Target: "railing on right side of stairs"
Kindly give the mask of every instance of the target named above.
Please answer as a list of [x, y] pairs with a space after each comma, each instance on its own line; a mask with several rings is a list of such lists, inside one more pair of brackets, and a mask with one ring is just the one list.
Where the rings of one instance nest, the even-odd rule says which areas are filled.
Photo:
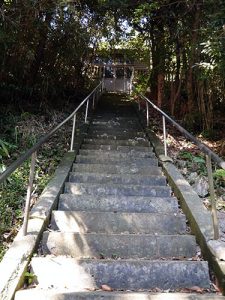
[[[211, 207], [212, 219], [214, 231], [214, 240], [219, 239], [219, 230], [217, 213], [216, 204], [216, 198], [213, 179], [212, 166], [212, 160], [220, 167], [225, 170], [225, 161], [223, 160], [214, 152], [211, 149], [201, 142], [189, 132], [174, 120], [157, 106], [149, 99], [145, 96], [137, 91], [133, 85], [133, 89], [139, 97], [145, 101], [146, 107], [146, 124], [149, 128], [149, 104], [157, 111], [162, 115], [163, 136], [164, 150], [164, 154], [167, 158], [167, 139], [166, 120], [168, 121], [177, 129], [188, 139], [196, 145], [202, 153], [203, 152], [206, 156], [206, 162], [208, 179], [210, 196], [211, 200]], [[140, 100], [138, 102], [138, 109], [141, 110]]]
[[74, 144], [75, 134], [76, 128], [77, 114], [83, 106], [85, 110], [84, 117], [84, 123], [87, 123], [88, 114], [90, 109], [94, 109], [99, 98], [103, 91], [104, 85], [103, 80], [92, 91], [77, 107], [69, 116], [45, 135], [39, 139], [39, 141], [29, 149], [8, 167], [5, 171], [0, 174], [0, 184], [2, 183], [17, 169], [26, 161], [31, 157], [30, 170], [27, 191], [25, 207], [24, 212], [24, 219], [22, 227], [22, 233], [24, 236], [27, 235], [27, 230], [29, 217], [30, 207], [30, 202], [32, 193], [34, 176], [35, 174], [35, 167], [37, 155], [37, 151], [64, 125], [73, 118], [73, 123], [71, 139], [70, 146], [70, 151], [74, 151]]

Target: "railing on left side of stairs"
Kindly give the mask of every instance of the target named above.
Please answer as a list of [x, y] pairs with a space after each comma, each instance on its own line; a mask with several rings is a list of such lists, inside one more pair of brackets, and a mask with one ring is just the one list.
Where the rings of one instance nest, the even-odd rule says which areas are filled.
[[[77, 114], [80, 110], [82, 108], [86, 105], [85, 110], [84, 122], [87, 123], [88, 115], [90, 108], [94, 109], [99, 99], [99, 98], [103, 91], [103, 81], [101, 81], [93, 90], [77, 107], [70, 115], [39, 140], [35, 145], [29, 149], [8, 167], [5, 171], [0, 174], [0, 184], [2, 183], [18, 168], [28, 159], [31, 157], [30, 169], [29, 180], [27, 190], [26, 200], [24, 214], [24, 219], [22, 227], [22, 233], [24, 236], [27, 234], [27, 230], [29, 217], [31, 196], [33, 187], [33, 183], [35, 171], [35, 166], [36, 162], [37, 152], [41, 147], [44, 144], [63, 126], [69, 121], [73, 118], [73, 123], [71, 139], [70, 147], [70, 151], [74, 151], [74, 144], [76, 124], [76, 120]], [[90, 101], [92, 101], [92, 105], [90, 107]]]
[[[214, 152], [211, 149], [201, 142], [188, 131], [175, 121], [173, 119], [157, 106], [149, 99], [145, 96], [137, 91], [133, 85], [133, 90], [136, 91], [137, 95], [145, 101], [146, 109], [146, 126], [149, 127], [149, 104], [157, 111], [162, 115], [163, 136], [164, 150], [164, 155], [167, 156], [167, 137], [166, 124], [166, 120], [168, 121], [177, 129], [188, 139], [192, 142], [198, 147], [200, 151], [206, 155], [206, 162], [208, 177], [210, 197], [211, 199], [211, 205], [212, 219], [214, 231], [214, 240], [219, 239], [219, 230], [217, 213], [216, 206], [216, 198], [213, 179], [212, 166], [212, 160], [220, 167], [225, 170], [225, 161], [223, 160]], [[138, 102], [138, 109], [141, 110], [140, 100]]]

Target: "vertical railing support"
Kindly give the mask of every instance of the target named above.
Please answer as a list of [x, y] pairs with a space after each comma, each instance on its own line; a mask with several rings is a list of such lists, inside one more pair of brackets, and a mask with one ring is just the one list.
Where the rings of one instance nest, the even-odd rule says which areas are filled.
[[165, 116], [162, 116], [163, 126], [163, 134], [164, 148], [164, 155], [167, 156], [167, 138], [166, 125]]
[[149, 106], [147, 100], [146, 102], [146, 124], [148, 128], [149, 126]]
[[34, 152], [31, 157], [31, 161], [29, 179], [27, 191], [25, 207], [24, 216], [24, 221], [22, 227], [22, 235], [25, 236], [27, 235], [28, 222], [29, 218], [30, 204], [31, 197], [33, 186], [34, 175], [36, 158], [37, 155], [36, 152]]
[[74, 143], [75, 136], [76, 122], [76, 114], [74, 114], [73, 121], [73, 125], [71, 139], [70, 151], [73, 151]]
[[85, 124], [87, 124], [88, 111], [89, 105], [89, 98], [87, 101], [85, 115]]
[[139, 101], [138, 99], [138, 109], [140, 112], [141, 108], [140, 99]]
[[92, 108], [94, 111], [95, 105], [95, 93], [93, 93], [92, 100]]
[[213, 224], [214, 234], [214, 238], [215, 240], [219, 239], [219, 230], [217, 213], [216, 204], [216, 197], [214, 187], [212, 171], [212, 167], [211, 156], [207, 155], [206, 156], [206, 161], [208, 176], [209, 187], [211, 202], [211, 211]]

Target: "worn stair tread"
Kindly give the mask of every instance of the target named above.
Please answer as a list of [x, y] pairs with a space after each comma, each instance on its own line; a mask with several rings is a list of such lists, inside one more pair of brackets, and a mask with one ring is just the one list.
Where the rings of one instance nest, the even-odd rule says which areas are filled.
[[100, 150], [104, 150], [108, 151], [115, 150], [123, 152], [129, 152], [133, 150], [133, 151], [138, 152], [145, 152], [152, 151], [152, 148], [148, 146], [127, 146], [113, 145], [108, 145], [106, 144], [102, 145], [90, 143], [91, 144], [83, 144], [81, 145], [81, 149]]
[[146, 138], [146, 134], [144, 132], [132, 133], [132, 132], [124, 134], [120, 133], [114, 134], [110, 134], [102, 132], [99, 133], [95, 132], [97, 133], [92, 132], [92, 133], [89, 131], [86, 136], [88, 138], [96, 138], [114, 140], [134, 139], [138, 137], [139, 138]]
[[169, 212], [178, 213], [178, 203], [176, 198], [170, 197], [165, 197], [161, 198], [157, 197], [129, 196], [122, 196], [118, 197], [112, 196], [101, 196], [81, 195], [65, 194], [61, 194], [59, 199], [59, 203], [58, 210], [84, 211], [113, 212], [126, 212], [161, 213], [171, 213]]
[[166, 184], [166, 179], [164, 176], [148, 175], [136, 175], [128, 174], [124, 176], [120, 174], [104, 174], [98, 173], [78, 172], [71, 172], [69, 176], [69, 182], [73, 183], [92, 183], [113, 184], [127, 184], [140, 185], [161, 186], [165, 186]]
[[112, 150], [94, 149], [82, 149], [82, 147], [79, 151], [79, 154], [86, 155], [96, 155], [101, 156], [101, 154], [112, 153], [112, 155], [117, 154], [125, 153], [127, 157], [152, 157], [152, 153], [153, 153], [150, 147], [149, 146], [148, 151], [141, 151], [133, 149], [128, 149]]
[[142, 138], [129, 139], [119, 140], [111, 139], [105, 140], [107, 139], [93, 138], [85, 138], [84, 141], [85, 144], [89, 144], [94, 143], [92, 144], [97, 144], [104, 145], [102, 144], [111, 145], [129, 146], [149, 146], [150, 144], [150, 142], [145, 138], [146, 139]]
[[145, 152], [152, 151], [152, 148], [148, 146], [128, 146], [110, 145], [104, 145], [86, 144], [82, 144], [81, 147], [81, 149], [94, 150], [109, 151], [113, 150], [111, 151], [129, 152], [133, 151], [134, 152]]
[[107, 212], [71, 211], [53, 211], [52, 214], [51, 225], [51, 229], [65, 232], [94, 233], [119, 233], [148, 234], [165, 234], [163, 235], [172, 234], [182, 234], [186, 233], [186, 220], [184, 216], [176, 213], [165, 214], [155, 213], [151, 213]]
[[78, 163], [74, 163], [73, 166], [73, 171], [86, 172], [93, 172], [109, 174], [140, 174], [144, 175], [147, 174], [156, 175], [160, 175], [162, 174], [162, 170], [158, 167], [153, 165], [149, 165], [139, 166], [135, 163], [131, 163], [128, 165], [120, 164], [122, 165], [116, 164], [92, 164]]
[[132, 121], [126, 121], [128, 122], [121, 121], [123, 120], [117, 121], [110, 120], [108, 121], [100, 122], [99, 120], [98, 122], [92, 121], [91, 124], [91, 128], [95, 130], [100, 128], [100, 129], [104, 128], [109, 129], [117, 129], [121, 130], [126, 129], [124, 130], [130, 129], [141, 130], [143, 129], [140, 123], [139, 123], [137, 119], [136, 122]]
[[75, 290], [82, 290], [101, 287], [104, 284], [108, 285], [114, 289], [144, 289], [148, 290], [156, 287], [161, 289], [186, 288], [196, 286], [209, 289], [210, 285], [208, 270], [208, 263], [204, 261], [162, 261], [140, 260], [110, 260], [86, 259], [80, 260], [63, 256], [59, 256], [55, 257], [51, 255], [44, 257], [34, 257], [31, 261], [31, 267], [38, 280], [38, 286], [42, 288], [53, 287], [58, 288], [72, 288]]
[[115, 153], [111, 155], [107, 153], [101, 153], [101, 156], [97, 155], [77, 155], [76, 158], [76, 163], [80, 163], [99, 164], [120, 164], [121, 162], [125, 163], [130, 164], [134, 163], [138, 165], [151, 165], [153, 161], [155, 165], [156, 164], [154, 154], [152, 154], [152, 157], [146, 157], [141, 158], [131, 157], [127, 156], [126, 153]]
[[78, 195], [88, 194], [99, 195], [115, 195], [121, 196], [119, 195], [136, 196], [148, 196], [167, 197], [171, 196], [171, 188], [168, 186], [162, 186], [154, 185], [150, 186], [146, 184], [146, 185], [123, 184], [101, 183], [81, 183], [65, 182], [65, 193], [72, 193]]
[[196, 245], [194, 236], [188, 235], [158, 235], [160, 236], [143, 234], [144, 235], [136, 234], [105, 234], [91, 233], [83, 234], [79, 233], [57, 232], [44, 232], [43, 236], [41, 249], [43, 254], [63, 255], [67, 255], [78, 259], [83, 258], [100, 258], [123, 259], [148, 259], [171, 258], [190, 258], [196, 255]]
[[142, 136], [143, 134], [143, 130], [129, 129], [130, 128], [124, 129], [106, 128], [102, 127], [102, 128], [95, 129], [91, 127], [90, 128], [88, 133], [91, 134], [99, 134], [116, 135], [127, 135], [132, 134], [134, 136]]
[[18, 291], [15, 296], [15, 300], [77, 300], [100, 300], [104, 299], [113, 300], [224, 300], [225, 297], [214, 294], [208, 293], [204, 294], [182, 293], [161, 293], [139, 292], [135, 292], [127, 291], [121, 292], [111, 291], [113, 292], [95, 291], [74, 292], [67, 289], [63, 289], [59, 291], [46, 289], [46, 290], [36, 288], [34, 289], [30, 289]]

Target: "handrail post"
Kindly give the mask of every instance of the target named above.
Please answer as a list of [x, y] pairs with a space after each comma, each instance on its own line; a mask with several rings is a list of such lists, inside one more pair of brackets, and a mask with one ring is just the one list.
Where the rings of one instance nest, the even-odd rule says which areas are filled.
[[164, 154], [167, 158], [167, 141], [166, 137], [167, 139], [166, 124], [165, 117], [163, 114], [162, 118], [163, 124], [163, 134], [164, 148]]
[[206, 159], [207, 169], [208, 175], [209, 187], [211, 202], [211, 211], [213, 224], [214, 234], [214, 238], [215, 240], [219, 239], [219, 232], [218, 219], [216, 207], [216, 197], [214, 187], [212, 171], [212, 167], [211, 156], [207, 155], [206, 154]]
[[87, 124], [88, 108], [89, 106], [89, 98], [87, 101], [85, 115], [85, 124]]
[[30, 170], [28, 186], [27, 190], [26, 201], [24, 215], [24, 220], [22, 228], [22, 235], [25, 236], [27, 235], [28, 220], [29, 218], [30, 205], [31, 195], [33, 187], [34, 173], [35, 169], [35, 165], [37, 153], [35, 151], [33, 154], [32, 152], [31, 161]]
[[146, 122], [148, 128], [149, 126], [149, 106], [147, 100], [146, 102]]
[[138, 100], [138, 109], [140, 112], [141, 109], [140, 100]]
[[73, 122], [73, 126], [72, 131], [71, 140], [70, 151], [73, 151], [74, 143], [75, 134], [76, 124], [76, 114], [74, 114]]
[[92, 105], [92, 106], [93, 111], [95, 107], [95, 93], [93, 93], [92, 102], [93, 100]]

